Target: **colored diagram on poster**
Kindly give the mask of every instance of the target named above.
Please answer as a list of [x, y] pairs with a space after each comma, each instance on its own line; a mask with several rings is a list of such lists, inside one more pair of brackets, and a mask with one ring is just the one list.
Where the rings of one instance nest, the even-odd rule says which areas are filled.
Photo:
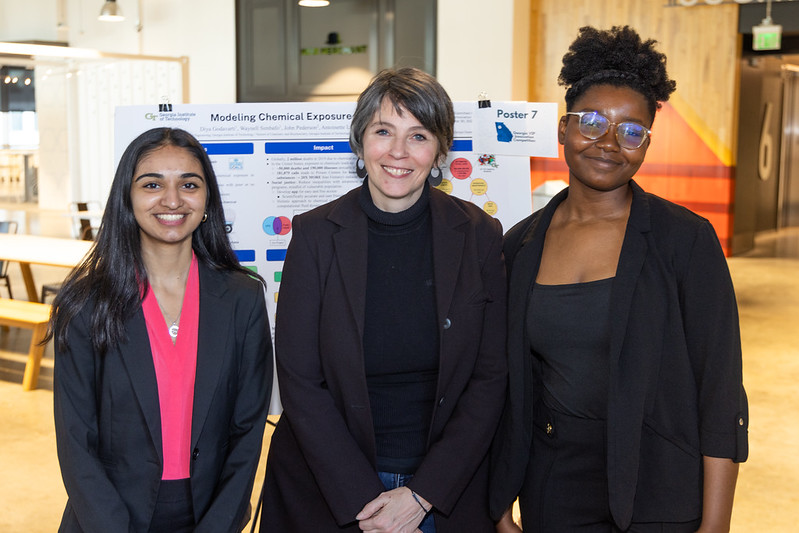
[[518, 214], [530, 211], [530, 202], [526, 196], [513, 193], [514, 188], [509, 183], [529, 172], [529, 160], [524, 157], [504, 156], [482, 153], [472, 153], [461, 154], [454, 151], [441, 183], [437, 188], [447, 193], [469, 201], [480, 207], [488, 214], [499, 219], [506, 230], [518, 220]]
[[284, 216], [270, 216], [265, 219], [262, 226], [264, 232], [268, 235], [287, 235], [291, 230], [291, 223], [290, 219]]

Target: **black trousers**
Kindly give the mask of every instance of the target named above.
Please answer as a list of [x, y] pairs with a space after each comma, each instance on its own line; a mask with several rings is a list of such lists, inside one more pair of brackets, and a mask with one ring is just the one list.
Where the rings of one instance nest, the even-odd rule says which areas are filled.
[[156, 505], [148, 533], [192, 533], [195, 526], [190, 482], [189, 478], [176, 480], [161, 480]]
[[634, 523], [624, 532], [615, 525], [610, 512], [609, 503], [607, 471], [606, 424], [604, 420], [593, 420], [571, 416], [548, 409], [540, 400], [535, 407], [533, 445], [528, 470], [519, 500], [523, 525], [525, 533], [536, 532], [568, 533], [572, 532], [587, 533], [694, 533], [700, 525], [700, 519], [689, 522], [647, 523]]

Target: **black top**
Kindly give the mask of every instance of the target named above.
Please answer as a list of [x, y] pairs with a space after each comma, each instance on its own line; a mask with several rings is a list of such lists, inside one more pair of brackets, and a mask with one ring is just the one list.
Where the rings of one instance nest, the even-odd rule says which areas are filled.
[[532, 352], [541, 362], [542, 399], [549, 408], [578, 417], [600, 420], [606, 419], [609, 369], [608, 352], [609, 344], [608, 313], [612, 278], [592, 282], [556, 285], [535, 284], [531, 294], [527, 316], [527, 332]]
[[367, 279], [363, 345], [366, 375], [375, 434], [378, 470], [397, 473], [413, 474], [424, 458], [436, 392], [439, 361], [439, 339], [436, 316], [432, 252], [432, 237], [428, 190], [426, 186], [420, 199], [408, 209], [399, 213], [384, 213], [373, 204], [366, 182], [362, 188], [360, 204], [369, 219]]

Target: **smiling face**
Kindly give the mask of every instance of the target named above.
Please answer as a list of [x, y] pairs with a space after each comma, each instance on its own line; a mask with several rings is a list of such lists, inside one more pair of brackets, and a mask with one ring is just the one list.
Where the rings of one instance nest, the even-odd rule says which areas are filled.
[[438, 151], [438, 142], [435, 136], [429, 131], [409, 112], [402, 107], [400, 115], [388, 99], [383, 99], [380, 110], [376, 113], [366, 128], [363, 135], [363, 157], [368, 175], [368, 185], [374, 204], [384, 212], [400, 212], [412, 206], [421, 195], [427, 177], [435, 162]]
[[[564, 146], [564, 154], [569, 169], [570, 187], [581, 187], [603, 192], [613, 190], [627, 185], [643, 163], [650, 141], [649, 137], [637, 150], [620, 147], [616, 138], [616, 126], [611, 126], [603, 136], [594, 140], [584, 137], [579, 130], [579, 116], [567, 115], [561, 118], [558, 129], [559, 142]], [[653, 118], [650, 114], [646, 97], [631, 88], [606, 85], [597, 85], [587, 90], [574, 103], [572, 112], [595, 111], [607, 117], [612, 123], [631, 122], [639, 123], [647, 128], [651, 126]]]
[[202, 221], [205, 211], [207, 192], [205, 177], [201, 164], [189, 150], [168, 144], [145, 155], [138, 163], [134, 172], [130, 193], [134, 216], [140, 229], [142, 247], [155, 246], [167, 244], [191, 244], [192, 234]]

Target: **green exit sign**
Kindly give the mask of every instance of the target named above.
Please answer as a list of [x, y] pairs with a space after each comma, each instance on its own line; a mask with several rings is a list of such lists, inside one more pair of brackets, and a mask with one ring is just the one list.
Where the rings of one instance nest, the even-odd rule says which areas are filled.
[[756, 51], [779, 50], [781, 47], [781, 43], [782, 25], [767, 25], [761, 24], [752, 28], [753, 32], [753, 43], [752, 48]]

